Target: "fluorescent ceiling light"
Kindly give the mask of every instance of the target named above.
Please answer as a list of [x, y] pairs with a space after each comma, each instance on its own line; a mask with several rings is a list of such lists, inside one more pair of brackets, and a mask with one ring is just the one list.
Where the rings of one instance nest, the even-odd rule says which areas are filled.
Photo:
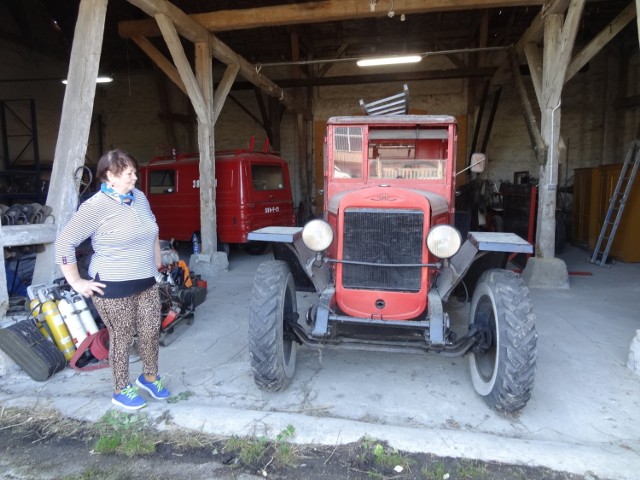
[[411, 63], [416, 63], [421, 61], [422, 57], [419, 55], [408, 55], [404, 56], [395, 56], [372, 58], [363, 59], [356, 61], [357, 65], [361, 67], [372, 66], [389, 65]]
[[[113, 78], [110, 76], [98, 76], [96, 80], [96, 83], [109, 83], [113, 81]], [[62, 83], [66, 85], [68, 83], [67, 79], [63, 79], [65, 80], [62, 80]]]

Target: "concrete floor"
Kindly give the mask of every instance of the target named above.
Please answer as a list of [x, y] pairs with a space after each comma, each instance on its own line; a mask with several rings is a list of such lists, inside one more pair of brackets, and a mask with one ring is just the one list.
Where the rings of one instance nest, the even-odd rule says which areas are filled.
[[[251, 257], [238, 250], [231, 253], [228, 272], [210, 281], [207, 301], [197, 308], [195, 323], [160, 353], [161, 371], [174, 395], [189, 391], [194, 395], [172, 404], [151, 401], [145, 412], [161, 421], [161, 428], [181, 427], [221, 435], [264, 435], [274, 437], [289, 425], [295, 426], [295, 442], [333, 445], [355, 441], [365, 435], [386, 440], [397, 449], [536, 466], [618, 480], [638, 478], [640, 470], [640, 378], [626, 367], [630, 343], [640, 325], [640, 264], [617, 263], [605, 268], [589, 264], [587, 252], [569, 247], [562, 257], [570, 273], [570, 290], [531, 289], [537, 321], [539, 355], [535, 387], [529, 404], [518, 415], [506, 416], [490, 410], [472, 388], [466, 358], [444, 358], [436, 354], [418, 355], [357, 352], [298, 350], [297, 372], [291, 386], [282, 393], [264, 393], [254, 385], [247, 351], [248, 299], [256, 267], [271, 256]], [[54, 407], [66, 416], [95, 421], [111, 408], [111, 375], [109, 369], [80, 373], [68, 368], [42, 383], [34, 382], [17, 368], [9, 368], [0, 380], [0, 405]], [[310, 294], [299, 294], [299, 307], [311, 300]], [[139, 373], [140, 363], [132, 363], [131, 378]]]

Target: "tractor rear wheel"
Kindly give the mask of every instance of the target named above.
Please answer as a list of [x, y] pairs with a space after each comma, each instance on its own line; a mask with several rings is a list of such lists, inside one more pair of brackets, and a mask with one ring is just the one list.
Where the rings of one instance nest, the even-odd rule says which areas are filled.
[[286, 388], [294, 375], [295, 369], [297, 345], [291, 323], [297, 321], [297, 309], [295, 285], [293, 277], [286, 262], [282, 261], [269, 261], [260, 265], [254, 279], [250, 305], [249, 332], [249, 351], [254, 380], [259, 388], [270, 391], [278, 391]]
[[484, 341], [475, 347], [469, 357], [472, 382], [476, 391], [490, 407], [503, 412], [514, 412], [524, 407], [530, 398], [534, 382], [537, 354], [537, 334], [528, 289], [520, 276], [513, 272], [498, 269], [487, 271], [480, 277], [473, 295], [469, 315], [469, 324], [477, 327], [479, 331], [484, 332]]

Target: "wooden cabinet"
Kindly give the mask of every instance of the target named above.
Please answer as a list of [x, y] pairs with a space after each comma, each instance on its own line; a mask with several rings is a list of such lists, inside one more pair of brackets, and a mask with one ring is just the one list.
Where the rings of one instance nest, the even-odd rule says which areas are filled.
[[[578, 246], [585, 247], [592, 251], [595, 249], [599, 234], [606, 215], [611, 197], [615, 189], [620, 173], [622, 164], [614, 164], [596, 167], [576, 169], [574, 178], [573, 197], [573, 214], [572, 243]], [[640, 181], [637, 175], [628, 199], [609, 255], [625, 262], [640, 262]], [[606, 243], [600, 248], [604, 249]]]

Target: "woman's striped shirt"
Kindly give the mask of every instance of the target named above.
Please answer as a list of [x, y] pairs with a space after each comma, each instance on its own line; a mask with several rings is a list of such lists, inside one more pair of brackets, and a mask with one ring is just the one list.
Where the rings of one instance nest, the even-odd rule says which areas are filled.
[[139, 189], [133, 189], [134, 201], [130, 204], [121, 204], [115, 199], [101, 192], [95, 194], [83, 203], [60, 233], [55, 243], [55, 259], [57, 264], [76, 263], [76, 247], [90, 237], [94, 252], [89, 267], [88, 274], [94, 279], [98, 274], [100, 279], [109, 282], [127, 281], [154, 277], [157, 272], [155, 256], [155, 243], [159, 230], [147, 199]]

